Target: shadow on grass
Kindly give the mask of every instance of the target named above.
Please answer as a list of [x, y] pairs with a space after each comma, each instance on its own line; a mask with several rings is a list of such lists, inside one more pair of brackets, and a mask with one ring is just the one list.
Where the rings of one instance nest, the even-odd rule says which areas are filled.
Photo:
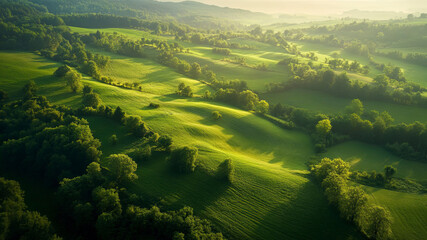
[[255, 234], [270, 239], [338, 239], [336, 240], [364, 239], [354, 225], [339, 217], [339, 212], [333, 206], [329, 205], [320, 186], [317, 185], [310, 180], [302, 185], [297, 194], [292, 196], [289, 201], [276, 207], [263, 217], [258, 227], [255, 231]]

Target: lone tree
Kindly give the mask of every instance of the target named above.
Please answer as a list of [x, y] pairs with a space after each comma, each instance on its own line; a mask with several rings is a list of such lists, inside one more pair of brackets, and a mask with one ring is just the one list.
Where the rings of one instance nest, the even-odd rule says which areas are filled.
[[397, 171], [398, 170], [394, 167], [390, 165], [384, 167], [384, 171], [385, 177], [387, 181], [390, 181], [392, 177]]
[[176, 149], [171, 152], [171, 155], [169, 160], [172, 168], [177, 171], [181, 173], [189, 173], [194, 172], [198, 155], [198, 149], [193, 147], [186, 147], [188, 146]]
[[178, 86], [178, 89], [177, 94], [181, 96], [187, 97], [191, 97], [193, 96], [193, 92], [190, 86], [186, 86], [184, 83], [180, 83]]
[[217, 173], [217, 177], [230, 183], [232, 183], [234, 180], [234, 176], [235, 170], [234, 165], [231, 159], [226, 159], [218, 166]]
[[214, 120], [218, 120], [222, 118], [222, 114], [218, 111], [213, 111], [212, 114], [212, 116]]
[[354, 113], [360, 116], [361, 115], [363, 114], [364, 110], [363, 103], [358, 99], [353, 99], [350, 104], [345, 108], [345, 112], [349, 114], [353, 114]]
[[65, 78], [68, 87], [69, 86], [71, 89], [73, 93], [77, 92], [81, 87], [81, 81], [82, 75], [77, 72], [73, 70], [67, 72], [64, 78]]
[[119, 107], [121, 106], [117, 106], [117, 107], [114, 112], [113, 117], [113, 119], [119, 122], [120, 123], [122, 123], [124, 119], [125, 115], [125, 112]]
[[98, 94], [94, 93], [88, 93], [90, 94], [85, 94], [82, 101], [84, 106], [88, 107], [92, 107], [92, 108], [96, 109], [101, 105], [102, 101], [99, 96]]
[[56, 71], [55, 71], [53, 75], [57, 77], [64, 77], [68, 72], [72, 70], [68, 65], [63, 65], [59, 67], [58, 67]]

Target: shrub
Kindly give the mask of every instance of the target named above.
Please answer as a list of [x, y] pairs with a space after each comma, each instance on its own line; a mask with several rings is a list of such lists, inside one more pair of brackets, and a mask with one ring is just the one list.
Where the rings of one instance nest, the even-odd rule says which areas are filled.
[[214, 120], [218, 120], [222, 118], [222, 114], [218, 111], [213, 111], [212, 114], [212, 116]]
[[234, 180], [234, 176], [235, 170], [234, 165], [231, 159], [226, 159], [218, 166], [217, 173], [217, 177], [222, 180], [224, 180], [230, 183], [232, 183]]
[[156, 109], [160, 107], [160, 104], [154, 103], [151, 102], [149, 105], [150, 108]]
[[181, 147], [183, 148], [179, 148], [172, 151], [169, 159], [172, 169], [181, 173], [189, 173], [194, 172], [198, 155], [198, 149], [193, 147]]

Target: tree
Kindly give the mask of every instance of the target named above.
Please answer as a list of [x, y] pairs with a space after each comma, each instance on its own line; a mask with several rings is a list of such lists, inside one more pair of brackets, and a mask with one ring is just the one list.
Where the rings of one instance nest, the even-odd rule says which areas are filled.
[[383, 240], [390, 239], [392, 232], [391, 228], [392, 220], [391, 216], [389, 211], [382, 207], [374, 205], [375, 206], [371, 206], [364, 208], [361, 216], [358, 220], [358, 223], [363, 232], [370, 238], [374, 239]]
[[190, 76], [195, 79], [199, 79], [200, 78], [202, 74], [202, 70], [200, 65], [197, 63], [195, 62], [191, 65]]
[[91, 88], [89, 85], [84, 85], [83, 90], [83, 94], [86, 95], [84, 94], [89, 94], [93, 92], [92, 86]]
[[100, 77], [100, 73], [97, 65], [96, 62], [95, 62], [91, 60], [85, 66], [85, 73], [86, 73], [91, 76], [95, 78], [95, 79], [99, 79]]
[[214, 120], [218, 120], [222, 118], [222, 116], [220, 112], [218, 111], [213, 111], [212, 114], [212, 116]]
[[190, 97], [192, 97], [193, 96], [193, 92], [190, 86], [186, 86], [181, 92], [181, 96]]
[[316, 126], [316, 131], [319, 135], [324, 137], [325, 136], [331, 131], [332, 127], [331, 123], [329, 119], [323, 119], [318, 122]]
[[259, 101], [256, 107], [257, 112], [263, 114], [264, 114], [268, 113], [269, 109], [269, 103], [264, 100], [260, 100], [262, 101]]
[[329, 174], [334, 173], [335, 173], [340, 176], [344, 179], [347, 179], [350, 173], [349, 170], [350, 166], [349, 163], [348, 163], [344, 161], [340, 158], [331, 159], [327, 158], [323, 158], [320, 163], [315, 165], [311, 167], [311, 170], [315, 175], [317, 177], [321, 180], [325, 179]]
[[362, 102], [358, 99], [353, 99], [350, 104], [345, 108], [345, 112], [348, 114], [352, 114], [354, 113], [360, 116], [361, 115], [363, 114], [364, 110], [364, 108]]
[[367, 201], [368, 203], [368, 198], [366, 194], [361, 187], [353, 187], [351, 186], [343, 193], [341, 197], [339, 206], [341, 214], [348, 220], [350, 221], [354, 221], [361, 214], [362, 210], [362, 208], [366, 207]]
[[64, 77], [69, 71], [73, 71], [72, 70], [68, 65], [63, 65], [59, 67], [58, 67], [56, 71], [55, 71], [53, 75], [57, 77]]
[[158, 140], [158, 145], [161, 149], [162, 148], [166, 150], [170, 150], [169, 149], [172, 144], [172, 138], [170, 136], [166, 135], [162, 135]]
[[134, 173], [137, 169], [137, 164], [128, 156], [124, 154], [111, 154], [106, 160], [106, 165], [110, 171], [113, 180], [119, 185], [136, 180], [139, 177]]
[[109, 141], [112, 145], [116, 145], [118, 141], [117, 135], [115, 134], [114, 134], [109, 138]]
[[81, 81], [81, 75], [77, 72], [73, 70], [67, 72], [64, 78], [65, 78], [68, 87], [69, 86], [71, 88], [72, 92], [76, 92], [81, 88], [81, 84], [80, 79]]
[[181, 173], [190, 173], [194, 171], [196, 166], [196, 163], [198, 155], [198, 149], [194, 147], [189, 147], [185, 147], [179, 148], [172, 151], [169, 160], [170, 163], [172, 168]]
[[102, 101], [98, 94], [94, 93], [87, 93], [89, 94], [84, 94], [82, 101], [84, 106], [89, 107], [96, 109], [102, 104]]
[[394, 167], [390, 165], [384, 167], [384, 171], [385, 177], [387, 181], [390, 181], [392, 177], [397, 171], [398, 170]]
[[232, 183], [234, 180], [234, 176], [235, 170], [234, 165], [231, 159], [226, 159], [218, 166], [217, 171], [217, 177], [230, 183]]
[[120, 123], [123, 123], [125, 115], [125, 112], [119, 107], [121, 106], [117, 106], [117, 107], [114, 112], [113, 116], [113, 120], [114, 119]]

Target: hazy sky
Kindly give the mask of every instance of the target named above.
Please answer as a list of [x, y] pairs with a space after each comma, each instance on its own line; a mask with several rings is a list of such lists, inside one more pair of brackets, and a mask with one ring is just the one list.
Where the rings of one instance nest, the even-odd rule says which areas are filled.
[[[365, 10], [388, 11], [418, 12], [423, 11], [427, 11], [427, 0], [303, 0], [299, 1], [295, 0], [220, 0], [194, 0], [196, 1], [219, 6], [245, 9], [253, 11], [272, 13], [303, 13], [321, 15], [338, 13], [342, 13], [343, 11], [355, 9]], [[161, 0], [159, 1], [179, 2], [183, 0]]]

